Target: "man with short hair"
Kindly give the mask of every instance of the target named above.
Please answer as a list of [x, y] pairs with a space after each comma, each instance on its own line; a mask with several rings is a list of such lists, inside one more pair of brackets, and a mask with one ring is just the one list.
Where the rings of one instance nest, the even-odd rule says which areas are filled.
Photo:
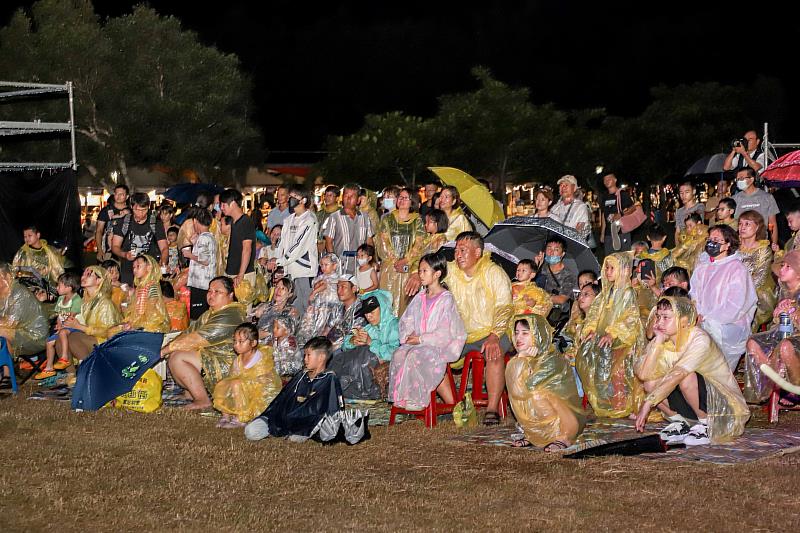
[[778, 238], [778, 230], [776, 220], [776, 216], [780, 211], [774, 198], [771, 194], [755, 186], [755, 181], [757, 174], [753, 168], [748, 167], [738, 171], [736, 175], [737, 187], [741, 190], [732, 198], [736, 203], [736, 208], [735, 217], [738, 218], [744, 211], [753, 210], [759, 213], [763, 218], [767, 226], [770, 236], [771, 243], [777, 246]]
[[491, 253], [484, 250], [484, 240], [476, 231], [461, 232], [456, 238], [455, 261], [448, 264], [447, 284], [455, 299], [457, 308], [464, 321], [467, 337], [463, 352], [480, 351], [486, 362], [486, 383], [488, 394], [487, 410], [484, 420], [485, 425], [499, 424], [498, 408], [505, 385], [505, 354], [512, 346], [507, 334], [513, 313], [510, 281], [505, 271], [491, 260]]
[[224, 216], [230, 216], [232, 220], [225, 274], [233, 279], [235, 288], [246, 278], [254, 288], [256, 280], [254, 266], [255, 258], [255, 244], [256, 240], [255, 227], [250, 216], [245, 216], [242, 207], [243, 195], [236, 189], [226, 189], [220, 196], [220, 206]]
[[337, 288], [337, 295], [344, 308], [341, 317], [336, 323], [332, 325], [328, 333], [327, 337], [333, 344], [335, 351], [340, 349], [345, 337], [356, 327], [363, 327], [366, 323], [363, 316], [355, 316], [360, 308], [362, 299], [358, 298], [359, 288], [355, 276], [348, 274], [344, 274], [338, 279]]
[[162, 266], [166, 266], [168, 258], [168, 243], [163, 224], [158, 220], [156, 212], [150, 209], [150, 200], [147, 194], [138, 191], [131, 196], [132, 214], [126, 214], [114, 224], [111, 250], [113, 254], [119, 258], [120, 264], [120, 282], [133, 286], [133, 277], [132, 262], [140, 255], [145, 254], [154, 257]]
[[24, 244], [14, 256], [12, 264], [15, 270], [32, 268], [54, 288], [58, 282], [58, 278], [64, 271], [63, 256], [51, 248], [45, 240], [41, 239], [41, 235], [36, 226], [31, 225], [24, 228], [23, 233]]
[[564, 225], [574, 229], [586, 240], [591, 233], [591, 227], [589, 207], [575, 196], [578, 186], [577, 179], [572, 175], [564, 175], [557, 182], [559, 188], [560, 200], [551, 209], [550, 216]]
[[334, 185], [330, 185], [325, 188], [323, 195], [321, 208], [316, 213], [318, 224], [318, 229], [319, 233], [318, 240], [318, 248], [320, 253], [325, 252], [325, 241], [324, 234], [327, 220], [331, 214], [339, 210], [340, 206], [338, 202], [340, 191], [339, 187]]
[[705, 205], [697, 202], [695, 186], [689, 181], [679, 184], [679, 196], [682, 206], [676, 210], [675, 219], [675, 241], [676, 245], [680, 242], [679, 237], [680, 233], [685, 230], [685, 220], [691, 214], [697, 212], [702, 218], [705, 213]]
[[131, 213], [129, 202], [129, 188], [124, 184], [119, 184], [115, 186], [113, 194], [113, 202], [104, 207], [98, 214], [95, 233], [95, 237], [97, 252], [97, 258], [98, 262], [112, 258], [111, 243], [113, 236], [113, 227], [117, 220]]
[[629, 251], [631, 247], [631, 233], [622, 233], [618, 223], [622, 216], [631, 214], [635, 208], [635, 203], [628, 192], [619, 188], [617, 184], [617, 178], [612, 172], [603, 176], [603, 183], [607, 190], [607, 194], [602, 197], [601, 211], [602, 215], [601, 220], [600, 242], [605, 244], [605, 255], [621, 251]]
[[285, 185], [281, 185], [276, 189], [275, 196], [276, 205], [269, 213], [267, 217], [267, 224], [269, 231], [276, 225], [283, 225], [285, 218], [289, 216], [292, 212], [288, 205], [289, 191], [289, 187]]
[[364, 244], [373, 245], [373, 237], [375, 230], [369, 217], [362, 213], [358, 206], [360, 187], [356, 184], [351, 183], [344, 185], [342, 193], [342, 208], [329, 216], [326, 222], [326, 227], [324, 233], [326, 251], [336, 254], [341, 259], [342, 273], [356, 274], [357, 266], [356, 256], [358, 247]]
[[760, 173], [766, 166], [766, 156], [760, 145], [761, 141], [756, 131], [750, 130], [744, 134], [743, 139], [746, 144], [744, 144], [738, 140], [732, 143], [731, 150], [727, 156], [723, 164], [723, 170], [727, 171], [734, 170], [736, 171], [748, 168], [752, 169], [755, 173]]
[[424, 184], [424, 189], [425, 201], [420, 206], [420, 216], [423, 221], [429, 212], [434, 209], [433, 201], [433, 197], [438, 191], [439, 186], [437, 182], [433, 181], [429, 181]]
[[545, 249], [537, 256], [536, 261], [539, 266], [539, 273], [537, 277], [537, 282], [550, 297], [553, 304], [553, 308], [561, 311], [560, 316], [555, 312], [551, 318], [551, 325], [556, 325], [561, 318], [565, 318], [569, 313], [574, 290], [578, 288], [577, 276], [563, 262], [566, 250], [566, 241], [558, 236], [552, 236], [545, 242]]

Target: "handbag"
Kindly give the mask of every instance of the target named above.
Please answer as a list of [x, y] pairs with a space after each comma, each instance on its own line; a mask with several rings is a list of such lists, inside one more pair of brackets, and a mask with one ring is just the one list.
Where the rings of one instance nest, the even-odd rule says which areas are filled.
[[647, 218], [642, 208], [641, 204], [636, 203], [634, 206], [634, 211], [627, 215], [622, 215], [621, 206], [621, 197], [619, 189], [616, 194], [617, 198], [617, 209], [621, 217], [619, 223], [622, 233], [629, 233], [640, 226]]

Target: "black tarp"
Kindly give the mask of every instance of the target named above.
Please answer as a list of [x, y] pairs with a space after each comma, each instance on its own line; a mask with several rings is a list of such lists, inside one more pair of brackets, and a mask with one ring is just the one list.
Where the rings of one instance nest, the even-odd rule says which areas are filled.
[[68, 245], [67, 257], [74, 266], [81, 267], [81, 258], [82, 244], [80, 200], [77, 185], [77, 175], [72, 169], [55, 171], [14, 171], [0, 172], [0, 260], [10, 262], [16, 252], [23, 243], [22, 228], [32, 224], [38, 228], [43, 239]]

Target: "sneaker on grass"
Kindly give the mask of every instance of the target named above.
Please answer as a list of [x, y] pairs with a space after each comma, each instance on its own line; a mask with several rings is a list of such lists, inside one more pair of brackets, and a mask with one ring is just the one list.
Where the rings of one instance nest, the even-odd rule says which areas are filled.
[[711, 443], [708, 434], [708, 426], [700, 423], [693, 426], [692, 427], [689, 434], [683, 441], [685, 445], [690, 446], [707, 445]]
[[675, 421], [666, 426], [659, 434], [660, 438], [669, 444], [675, 444], [684, 442], [684, 439], [689, 435], [691, 430], [689, 426], [682, 421]]

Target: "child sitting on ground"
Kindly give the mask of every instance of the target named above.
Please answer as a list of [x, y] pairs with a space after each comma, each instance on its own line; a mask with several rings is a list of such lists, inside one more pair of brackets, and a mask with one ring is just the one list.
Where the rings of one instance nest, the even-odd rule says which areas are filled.
[[578, 289], [582, 289], [586, 285], [594, 283], [598, 281], [598, 276], [596, 272], [592, 270], [583, 270], [578, 275]]
[[655, 272], [653, 276], [656, 279], [661, 276], [663, 272], [673, 266], [673, 259], [669, 249], [663, 247], [667, 237], [667, 234], [661, 226], [654, 224], [647, 230], [647, 238], [649, 242], [649, 248], [640, 255], [640, 259], [651, 259], [655, 264]]
[[533, 281], [537, 272], [533, 261], [528, 259], [523, 259], [518, 263], [516, 271], [516, 282], [512, 283], [512, 297], [515, 315], [520, 315], [535, 314], [546, 317], [550, 311], [553, 305], [550, 296]]
[[258, 349], [258, 329], [253, 323], [242, 323], [235, 329], [233, 348], [237, 356], [233, 363], [230, 375], [216, 384], [213, 395], [213, 407], [224, 414], [216, 427], [227, 429], [242, 427], [256, 416], [263, 412], [280, 391], [281, 382], [275, 370], [272, 354], [269, 348]]
[[170, 331], [183, 331], [189, 327], [189, 317], [185, 303], [175, 299], [174, 287], [169, 281], [161, 279], [160, 284], [162, 295], [169, 319], [170, 327]]
[[358, 288], [362, 294], [379, 288], [378, 276], [376, 270], [377, 266], [375, 260], [375, 248], [368, 244], [363, 244], [357, 248], [357, 259], [358, 267], [356, 276]]
[[[269, 436], [278, 437], [287, 437], [291, 440], [302, 442], [315, 435], [322, 427], [323, 419], [337, 415], [343, 408], [342, 392], [337, 376], [326, 368], [332, 352], [332, 343], [324, 337], [314, 337], [307, 342], [303, 349], [305, 369], [294, 376], [283, 388], [262, 414], [247, 424], [244, 434], [247, 439], [253, 441], [261, 440]], [[322, 440], [330, 440], [334, 435]]]
[[726, 442], [742, 434], [750, 413], [737, 383], [721, 351], [704, 330], [697, 326], [697, 314], [693, 303], [685, 297], [668, 297], [658, 300], [655, 311], [655, 336], [635, 365], [636, 377], [641, 380], [647, 394], [636, 418], [636, 431], [643, 431], [650, 411], [656, 407], [672, 422], [660, 432], [661, 438], [670, 443], [682, 443], [692, 445]]
[[271, 341], [275, 365], [278, 375], [282, 376], [292, 376], [302, 368], [302, 363], [295, 334], [296, 320], [290, 312], [279, 313], [273, 320], [272, 325], [272, 337]]
[[309, 297], [309, 303], [297, 332], [297, 338], [301, 345], [314, 336], [327, 335], [332, 324], [336, 323], [340, 318], [343, 307], [337, 295], [337, 287], [338, 279], [341, 273], [341, 266], [338, 256], [332, 253], [328, 253], [321, 258], [319, 262], [321, 272], [312, 282], [313, 289]]
[[[45, 369], [35, 375], [33, 379], [40, 380], [54, 376], [57, 370], [64, 370], [72, 364], [69, 358], [68, 337], [70, 333], [77, 330], [64, 327], [63, 323], [70, 317], [76, 317], [81, 311], [82, 299], [79, 293], [81, 280], [79, 275], [73, 272], [65, 272], [58, 277], [57, 290], [59, 296], [55, 305], [54, 312], [56, 319], [55, 333], [46, 340], [46, 364]], [[54, 362], [57, 351], [60, 355], [59, 360]], [[58, 350], [55, 349], [58, 342]]]
[[698, 258], [703, 251], [708, 235], [708, 229], [702, 222], [701, 216], [697, 213], [692, 213], [686, 217], [685, 223], [686, 227], [685, 231], [680, 234], [681, 240], [672, 251], [672, 257], [675, 265], [684, 268], [691, 274], [693, 271]]
[[101, 265], [108, 273], [110, 277], [112, 285], [111, 300], [121, 312], [124, 311], [123, 304], [127, 302], [129, 297], [128, 286], [129, 285], [120, 283], [120, 270], [119, 263], [114, 260], [110, 259], [102, 262]]

